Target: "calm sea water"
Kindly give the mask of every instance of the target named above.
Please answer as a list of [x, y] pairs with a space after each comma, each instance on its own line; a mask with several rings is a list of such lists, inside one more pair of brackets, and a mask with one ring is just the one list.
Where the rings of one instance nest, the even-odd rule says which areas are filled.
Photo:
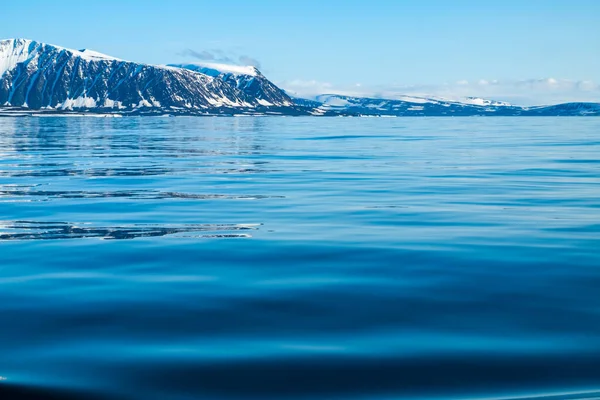
[[0, 118], [0, 377], [0, 398], [101, 398], [157, 400], [204, 399], [469, 399], [513, 397], [589, 398], [600, 397], [600, 118], [410, 118], [400, 119], [312, 118], [147, 118]]

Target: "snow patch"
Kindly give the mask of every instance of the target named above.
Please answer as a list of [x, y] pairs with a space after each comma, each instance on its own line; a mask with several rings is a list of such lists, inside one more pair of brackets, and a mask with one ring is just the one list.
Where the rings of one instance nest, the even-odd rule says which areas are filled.
[[66, 99], [66, 101], [57, 105], [56, 108], [60, 108], [64, 110], [68, 109], [71, 110], [74, 108], [92, 108], [96, 107], [96, 101], [95, 99], [83, 96], [81, 96], [75, 99]]
[[409, 96], [405, 96], [403, 95], [393, 99], [412, 103], [422, 104], [429, 103], [433, 103], [435, 104], [439, 102], [434, 99], [421, 97]]
[[138, 103], [137, 108], [148, 107], [148, 108], [152, 107], [152, 104], [146, 100], [144, 99], [143, 99]]
[[506, 102], [491, 100], [481, 98], [473, 97], [468, 97], [463, 99], [459, 99], [457, 102], [464, 104], [476, 105], [483, 106], [499, 106], [506, 107], [511, 106], [511, 104]]
[[108, 108], [115, 108], [122, 109], [127, 108], [119, 101], [115, 101], [107, 98], [104, 102], [103, 107]]
[[262, 99], [258, 99], [257, 101], [260, 105], [267, 106], [273, 106], [273, 104], [268, 101]]
[[345, 99], [334, 95], [322, 95], [324, 96], [319, 96], [317, 97], [317, 101], [321, 101], [324, 105], [332, 107], [346, 107], [351, 105], [351, 103]]

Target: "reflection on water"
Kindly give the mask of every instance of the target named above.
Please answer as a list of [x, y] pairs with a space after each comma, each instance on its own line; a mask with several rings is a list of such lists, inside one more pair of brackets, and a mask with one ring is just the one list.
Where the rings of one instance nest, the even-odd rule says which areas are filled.
[[257, 200], [267, 198], [284, 198], [284, 196], [244, 195], [202, 194], [171, 192], [163, 192], [151, 190], [137, 190], [126, 191], [126, 190], [102, 192], [86, 191], [54, 191], [32, 190], [33, 186], [28, 187], [10, 186], [0, 187], [0, 202], [5, 201], [10, 201], [15, 198], [26, 198], [31, 197], [33, 201], [47, 201], [52, 199], [103, 198], [151, 199], [199, 199], [197, 200], [224, 199]]
[[0, 398], [67, 399], [93, 398], [138, 399], [419, 399], [503, 398], [592, 399], [600, 396], [600, 251], [599, 119], [593, 118], [428, 118], [392, 119], [319, 118], [0, 118], [0, 394]]
[[[98, 227], [80, 226], [69, 223], [61, 222], [10, 221], [0, 221], [0, 241], [11, 240], [45, 240], [95, 238], [99, 238], [107, 240], [114, 239], [132, 239], [142, 237], [150, 237], [171, 235], [180, 233], [203, 232], [240, 231], [258, 229], [249, 225], [214, 225], [208, 224], [204, 225], [172, 226], [135, 226], [125, 227], [121, 226], [107, 227]], [[226, 233], [218, 233], [204, 234], [198, 237], [224, 238], [245, 237], [251, 237], [247, 234]]]

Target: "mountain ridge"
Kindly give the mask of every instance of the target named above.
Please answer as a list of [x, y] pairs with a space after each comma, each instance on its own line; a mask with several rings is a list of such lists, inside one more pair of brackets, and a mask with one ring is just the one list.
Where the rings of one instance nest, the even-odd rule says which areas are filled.
[[264, 77], [264, 75], [255, 67], [230, 66], [221, 64], [209, 63], [185, 63], [183, 64], [169, 64], [170, 67], [182, 68], [205, 74], [224, 81], [241, 90], [245, 93], [256, 98], [259, 103], [264, 106], [270, 106], [278, 104], [284, 106], [292, 106], [294, 101], [281, 89]]
[[546, 106], [523, 107], [495, 101], [476, 98], [472, 98], [473, 103], [466, 103], [436, 98], [405, 96], [401, 99], [390, 99], [370, 97], [360, 97], [332, 94], [318, 95], [312, 100], [306, 100], [306, 104], [329, 113], [334, 112], [341, 112], [361, 116], [600, 116], [600, 103], [588, 103], [582, 102], [568, 103]]
[[547, 106], [529, 107], [514, 106], [507, 103], [472, 97], [461, 102], [431, 97], [401, 96], [397, 99], [343, 96], [338, 94], [322, 94], [313, 99], [293, 98], [267, 78], [255, 67], [200, 62], [162, 65], [143, 64], [120, 59], [88, 49], [76, 50], [26, 39], [0, 39], [0, 116], [63, 113], [138, 115], [279, 115], [350, 116], [522, 116], [600, 115], [600, 103], [570, 103]]

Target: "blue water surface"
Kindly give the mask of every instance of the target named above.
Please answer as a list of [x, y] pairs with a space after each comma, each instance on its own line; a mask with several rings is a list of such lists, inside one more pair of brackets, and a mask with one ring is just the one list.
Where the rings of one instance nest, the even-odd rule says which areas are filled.
[[0, 398], [92, 398], [160, 400], [215, 399], [462, 399], [544, 397], [555, 399], [600, 397], [600, 118], [294, 118], [272, 117], [206, 118], [0, 118], [0, 377]]

